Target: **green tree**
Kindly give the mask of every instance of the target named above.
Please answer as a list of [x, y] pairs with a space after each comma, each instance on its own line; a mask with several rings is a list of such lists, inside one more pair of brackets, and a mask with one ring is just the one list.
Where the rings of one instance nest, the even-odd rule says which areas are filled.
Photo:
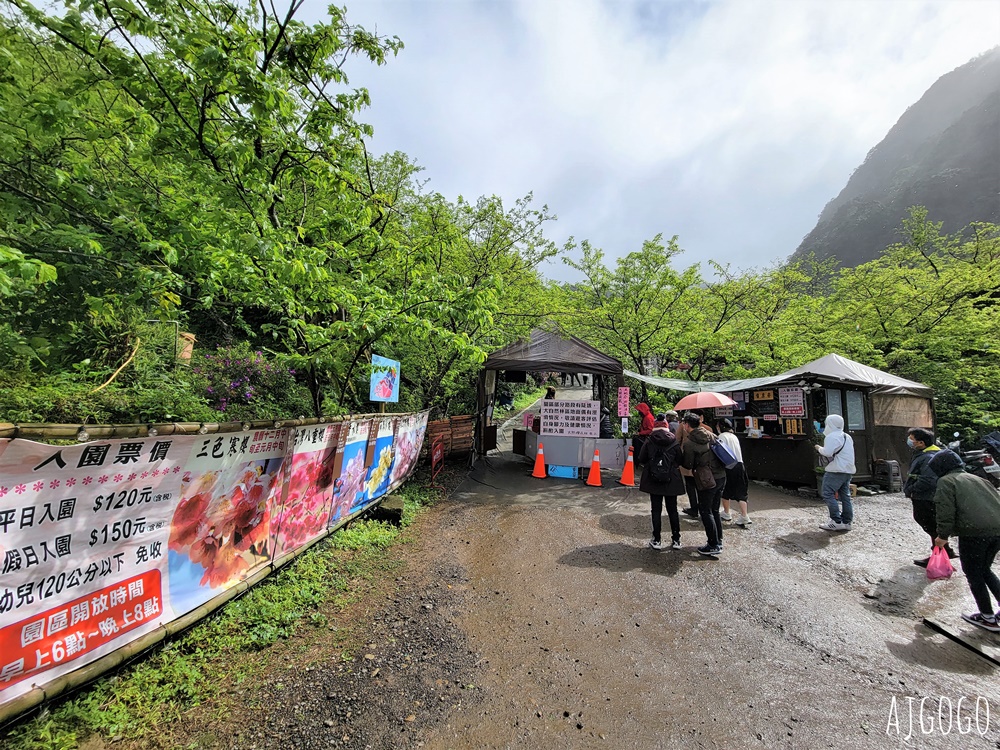
[[[600, 349], [622, 359], [626, 366], [641, 374], [652, 374], [650, 366], [658, 356], [670, 350], [670, 340], [677, 330], [676, 320], [690, 304], [694, 290], [701, 280], [696, 266], [678, 272], [673, 265], [673, 259], [682, 252], [675, 235], [666, 245], [659, 234], [644, 243], [641, 249], [618, 258], [613, 269], [606, 266], [603, 252], [585, 240], [580, 244], [581, 256], [579, 261], [566, 257], [564, 262], [584, 275], [583, 281], [565, 286], [565, 303], [570, 314], [564, 325], [568, 331]], [[571, 237], [565, 249], [568, 253], [577, 247]], [[642, 384], [643, 398], [647, 398], [646, 385]]]

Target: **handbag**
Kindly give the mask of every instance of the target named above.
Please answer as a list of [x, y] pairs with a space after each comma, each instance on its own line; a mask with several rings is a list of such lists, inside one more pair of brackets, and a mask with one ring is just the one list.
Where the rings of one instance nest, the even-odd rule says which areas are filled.
[[945, 549], [944, 548], [935, 546], [932, 551], [926, 570], [928, 579], [933, 580], [948, 578], [953, 574], [954, 568]]
[[843, 449], [846, 446], [847, 438], [846, 434], [843, 443], [832, 455], [828, 457], [820, 453], [817, 453], [820, 467], [824, 467], [830, 464], [833, 460]]
[[720, 441], [716, 439], [711, 442], [711, 449], [714, 455], [726, 469], [733, 469], [739, 462], [727, 447]]
[[696, 489], [701, 490], [714, 489], [716, 486], [716, 482], [709, 464], [695, 466], [693, 472]]

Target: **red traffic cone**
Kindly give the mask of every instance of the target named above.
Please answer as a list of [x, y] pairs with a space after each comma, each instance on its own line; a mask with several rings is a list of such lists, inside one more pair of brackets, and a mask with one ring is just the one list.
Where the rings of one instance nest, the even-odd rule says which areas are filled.
[[586, 481], [586, 485], [599, 487], [603, 486], [601, 480], [601, 473], [599, 459], [599, 450], [595, 449], [591, 467]]
[[534, 466], [531, 476], [535, 478], [545, 478], [547, 475], [546, 467], [544, 458], [543, 443], [539, 441]]
[[623, 485], [630, 487], [635, 487], [635, 479], [633, 453], [633, 447], [629, 446], [627, 459], [623, 469], [622, 475], [618, 482]]

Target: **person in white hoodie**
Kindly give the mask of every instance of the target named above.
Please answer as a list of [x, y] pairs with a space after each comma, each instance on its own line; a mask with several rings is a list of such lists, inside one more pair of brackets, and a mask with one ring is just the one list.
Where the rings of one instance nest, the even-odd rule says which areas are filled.
[[842, 416], [834, 414], [826, 417], [824, 432], [825, 437], [823, 446], [815, 445], [817, 452], [831, 461], [825, 468], [822, 486], [822, 496], [829, 509], [830, 520], [819, 526], [825, 531], [849, 531], [852, 527], [854, 513], [850, 489], [851, 480], [856, 470], [855, 463], [855, 453], [853, 439], [844, 430], [844, 420]]

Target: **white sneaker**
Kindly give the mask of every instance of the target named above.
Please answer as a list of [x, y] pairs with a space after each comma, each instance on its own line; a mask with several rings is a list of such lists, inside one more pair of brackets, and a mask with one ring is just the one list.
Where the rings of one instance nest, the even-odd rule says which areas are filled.
[[837, 530], [842, 531], [848, 531], [852, 530], [852, 524], [848, 523], [841, 523], [837, 525]]
[[720, 514], [720, 518], [725, 521], [730, 521], [732, 520], [732, 516], [728, 513], [721, 511]]
[[652, 549], [660, 551], [668, 548], [668, 545], [660, 541], [652, 540], [652, 539], [648, 542], [648, 546]]
[[842, 524], [830, 520], [818, 526], [820, 528], [827, 531], [837, 531], [842, 530]]
[[747, 516], [738, 516], [735, 521], [736, 525], [741, 527], [745, 527], [749, 526], [752, 522]]
[[673, 541], [671, 544], [671, 549], [677, 550], [682, 549], [682, 545], [680, 541]]
[[750, 525], [754, 522], [752, 520], [748, 515], [747, 517], [746, 515], [742, 517], [742, 521], [743, 525]]

